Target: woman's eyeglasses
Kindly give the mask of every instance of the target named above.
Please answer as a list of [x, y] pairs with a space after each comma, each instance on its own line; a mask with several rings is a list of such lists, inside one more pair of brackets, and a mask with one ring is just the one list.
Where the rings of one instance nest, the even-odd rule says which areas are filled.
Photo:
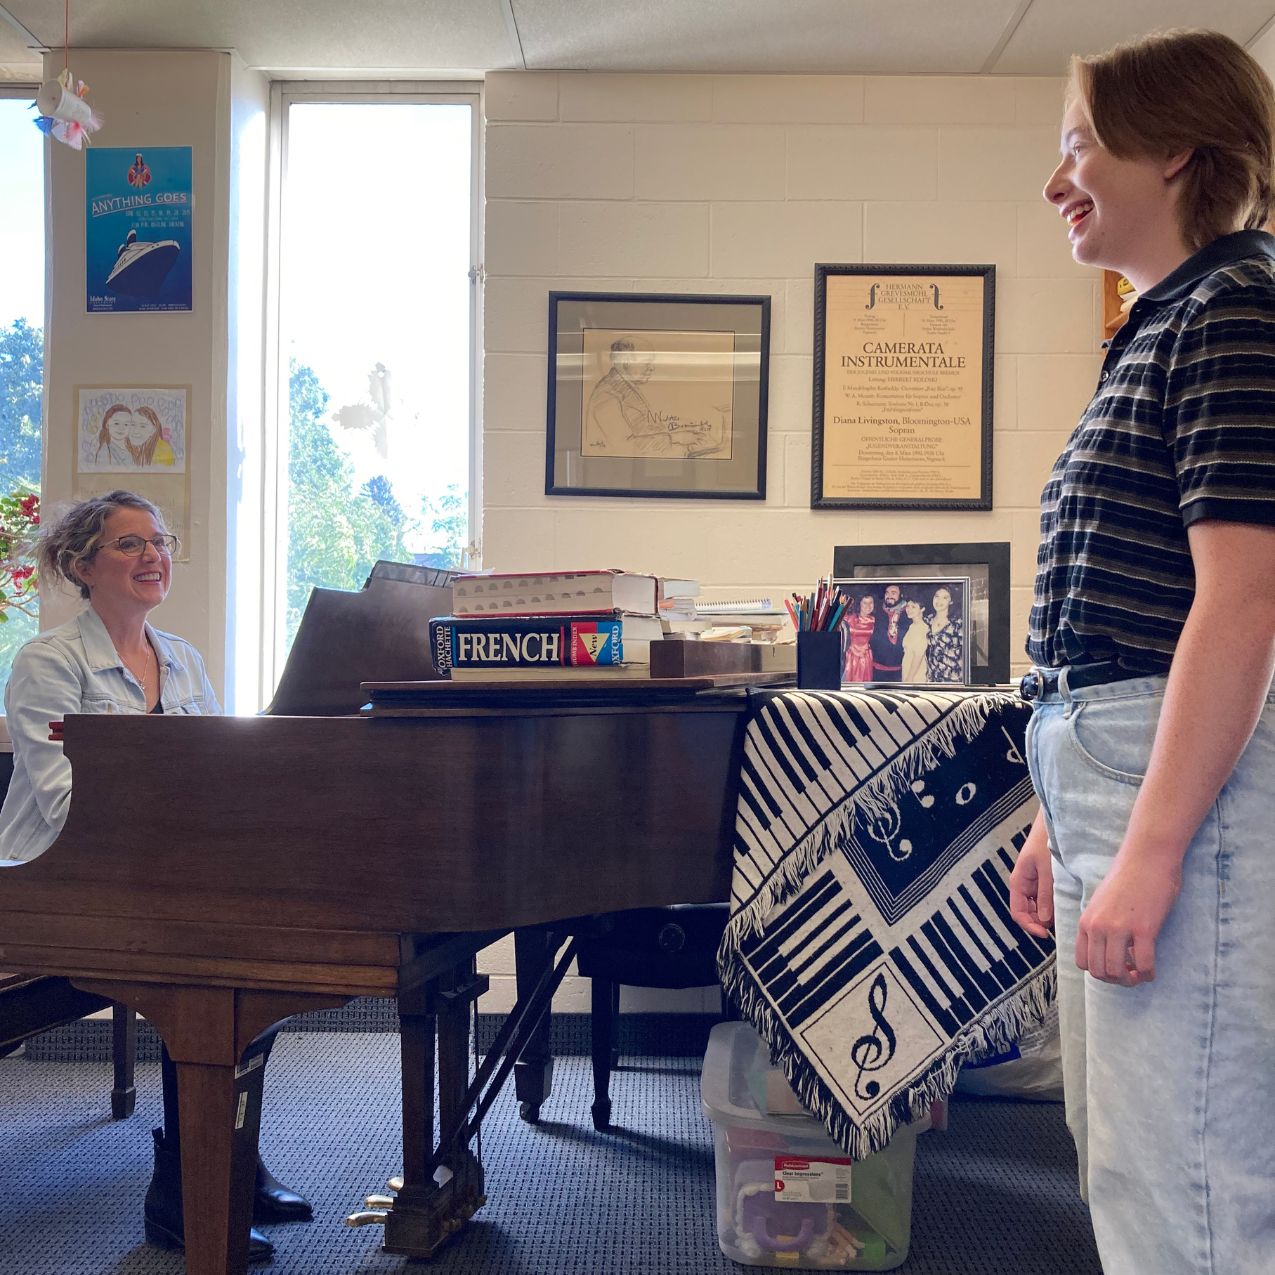
[[177, 551], [180, 542], [176, 536], [171, 534], [163, 534], [149, 538], [133, 535], [122, 536], [112, 541], [106, 542], [100, 547], [112, 547], [127, 556], [142, 556], [147, 545], [151, 545], [160, 553], [171, 555]]

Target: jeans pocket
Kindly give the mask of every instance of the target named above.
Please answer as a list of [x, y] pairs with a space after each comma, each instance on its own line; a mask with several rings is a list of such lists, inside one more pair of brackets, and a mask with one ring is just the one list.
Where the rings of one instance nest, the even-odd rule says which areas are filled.
[[1128, 697], [1110, 700], [1076, 700], [1066, 716], [1066, 738], [1070, 747], [1084, 764], [1105, 778], [1137, 786], [1144, 779], [1158, 721], [1161, 695]]
[[1038, 706], [1033, 708], [1025, 730], [1025, 751], [1030, 778], [1045, 821], [1048, 848], [1052, 858], [1059, 862], [1057, 844], [1049, 801], [1048, 789], [1041, 772], [1038, 735], [1042, 722], [1042, 715], [1049, 710]]

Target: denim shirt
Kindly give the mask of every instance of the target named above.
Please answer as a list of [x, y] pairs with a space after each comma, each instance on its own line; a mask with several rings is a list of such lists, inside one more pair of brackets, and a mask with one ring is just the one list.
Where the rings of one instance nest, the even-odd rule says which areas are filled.
[[[88, 607], [72, 620], [27, 642], [16, 655], [4, 698], [8, 729], [13, 745], [13, 774], [0, 816], [0, 860], [30, 861], [49, 847], [64, 826], [71, 794], [71, 769], [60, 742], [49, 741], [49, 724], [71, 714], [146, 713], [145, 695], [139, 682], [122, 662], [98, 614]], [[219, 714], [221, 709], [198, 652], [185, 640], [146, 625], [146, 632], [157, 655], [160, 668], [160, 701], [164, 714]]]

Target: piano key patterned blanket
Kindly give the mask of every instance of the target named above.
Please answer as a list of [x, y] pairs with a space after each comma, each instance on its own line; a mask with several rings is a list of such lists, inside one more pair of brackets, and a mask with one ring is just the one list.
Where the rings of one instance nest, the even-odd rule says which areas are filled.
[[899, 1126], [923, 1115], [932, 1101], [950, 1094], [960, 1065], [1005, 1049], [1022, 1028], [1041, 1019], [1054, 991], [1053, 945], [1021, 932], [1008, 913], [1008, 877], [1037, 810], [1022, 746], [1029, 708], [1006, 692], [927, 689], [754, 693], [754, 712], [747, 731], [735, 836], [731, 918], [718, 958], [724, 988], [769, 1044], [798, 1096], [855, 1159], [882, 1148]]

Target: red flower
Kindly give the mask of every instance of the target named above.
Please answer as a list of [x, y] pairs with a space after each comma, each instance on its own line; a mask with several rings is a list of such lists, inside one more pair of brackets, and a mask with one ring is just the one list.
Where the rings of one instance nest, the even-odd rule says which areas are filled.
[[14, 581], [19, 583], [29, 578], [34, 573], [34, 567], [30, 565], [24, 566], [17, 566], [12, 569], [11, 574]]

